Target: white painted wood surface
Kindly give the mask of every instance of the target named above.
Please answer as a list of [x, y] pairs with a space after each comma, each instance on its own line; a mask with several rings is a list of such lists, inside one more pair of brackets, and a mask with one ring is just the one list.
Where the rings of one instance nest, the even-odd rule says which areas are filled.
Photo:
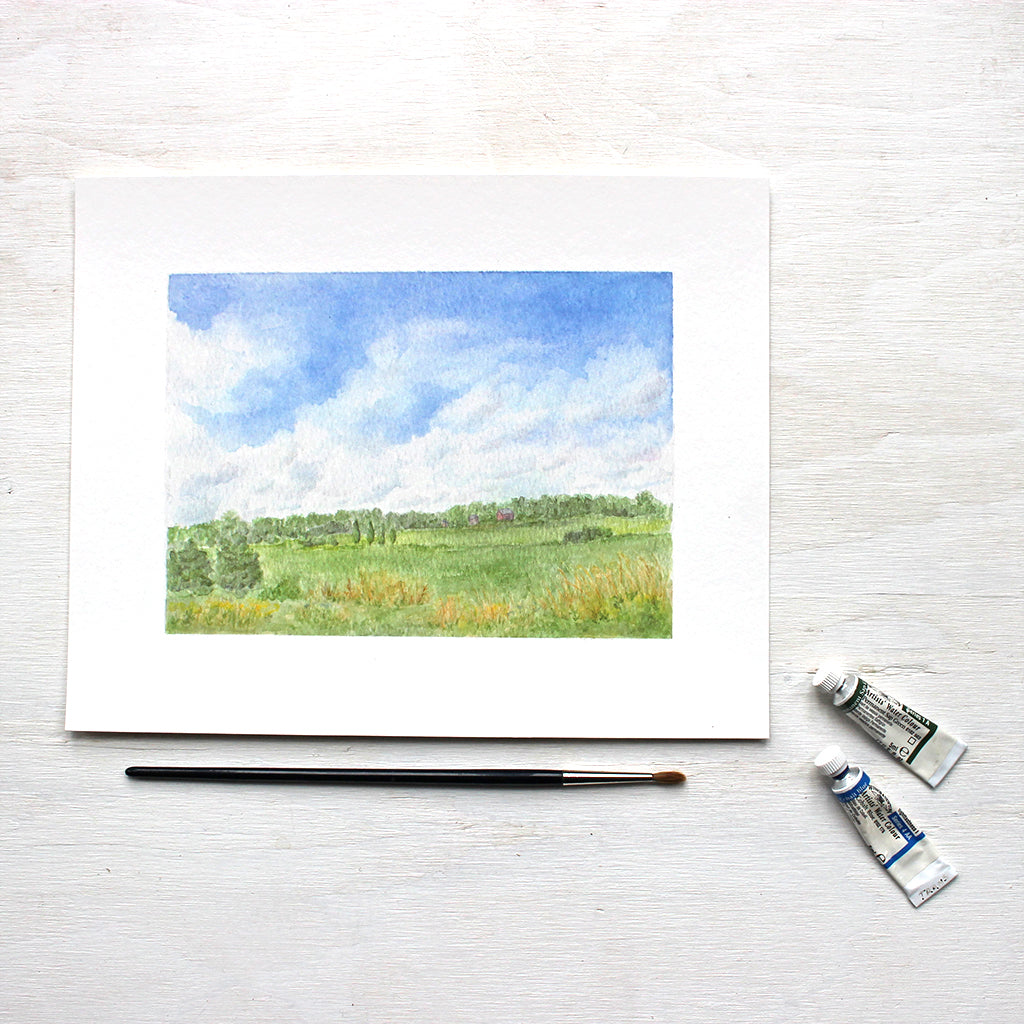
[[[0, 713], [0, 1019], [5, 1021], [732, 1022], [1019, 1022], [1022, 994], [1022, 770], [1024, 559], [1024, 356], [1021, 345], [1022, 6], [1018, 3], [858, 3], [392, 2], [0, 2], [0, 446], [3, 587]], [[764, 164], [773, 179], [772, 740], [760, 743], [511, 743], [93, 736], [63, 733], [72, 272], [72, 179], [87, 172], [666, 168], [727, 155]], [[684, 789], [499, 794], [133, 785], [119, 773], [128, 762], [676, 765], [691, 773]], [[952, 887], [915, 912], [864, 850], [808, 764], [819, 747], [836, 739], [866, 764], [962, 871]], [[809, 670], [837, 653], [972, 741], [967, 757], [933, 793], [809, 693]], [[729, 651], [717, 685], [729, 686]]]

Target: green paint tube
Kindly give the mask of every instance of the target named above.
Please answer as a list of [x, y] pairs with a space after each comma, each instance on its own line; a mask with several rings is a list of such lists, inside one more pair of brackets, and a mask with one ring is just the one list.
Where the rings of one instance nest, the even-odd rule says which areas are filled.
[[967, 748], [965, 743], [906, 705], [863, 680], [854, 672], [827, 664], [819, 670], [812, 681], [815, 687], [832, 697], [833, 705], [853, 720], [893, 757], [933, 787], [938, 785]]

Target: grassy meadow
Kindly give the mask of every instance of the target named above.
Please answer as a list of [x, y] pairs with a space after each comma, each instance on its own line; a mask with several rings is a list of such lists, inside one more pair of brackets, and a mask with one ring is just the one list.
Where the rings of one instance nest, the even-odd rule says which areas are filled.
[[168, 592], [166, 626], [168, 632], [423, 636], [585, 637], [669, 637], [671, 633], [671, 534], [667, 516], [588, 515], [546, 523], [484, 522], [474, 526], [403, 530], [386, 543], [371, 544], [347, 534], [317, 546], [290, 540], [251, 544], [263, 573], [261, 583], [242, 594], [213, 588], [207, 594]]

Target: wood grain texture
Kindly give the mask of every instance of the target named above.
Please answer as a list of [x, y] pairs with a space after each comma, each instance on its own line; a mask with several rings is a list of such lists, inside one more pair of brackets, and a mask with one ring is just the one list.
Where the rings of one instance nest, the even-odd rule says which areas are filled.
[[[0, 566], [4, 583], [0, 654], [0, 860], [0, 1019], [15, 1022], [275, 1021], [620, 1022], [1018, 1021], [1022, 989], [1022, 818], [1024, 547], [1020, 161], [1024, 8], [1019, 4], [560, 2], [173, 2], [35, 3], [0, 0]], [[88, 173], [332, 170], [569, 170], [690, 166], [730, 158], [760, 162], [772, 175], [772, 682], [773, 738], [765, 743], [515, 743], [86, 736], [63, 733], [72, 286], [72, 179]], [[143, 762], [683, 767], [685, 788], [509, 794], [174, 786], [125, 780], [123, 766]], [[951, 888], [916, 912], [868, 856], [808, 765], [819, 747], [836, 740], [877, 775], [962, 872]], [[972, 741], [966, 758], [934, 793], [809, 694], [809, 671], [838, 654]]]

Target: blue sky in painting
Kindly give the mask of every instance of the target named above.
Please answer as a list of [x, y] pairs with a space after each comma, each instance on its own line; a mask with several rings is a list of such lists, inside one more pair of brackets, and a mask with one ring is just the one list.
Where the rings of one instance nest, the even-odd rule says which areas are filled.
[[419, 273], [253, 274], [173, 275], [169, 282], [168, 392], [169, 408], [169, 519], [176, 522], [198, 521], [232, 508], [248, 516], [359, 507], [442, 508], [451, 503], [573, 490], [622, 494], [645, 488], [671, 497], [672, 276], [664, 273], [500, 272]]

